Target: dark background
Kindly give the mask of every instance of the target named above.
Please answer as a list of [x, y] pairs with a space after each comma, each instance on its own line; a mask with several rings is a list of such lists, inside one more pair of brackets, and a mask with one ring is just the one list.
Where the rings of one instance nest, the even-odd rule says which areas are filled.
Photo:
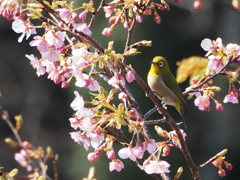
[[[77, 88], [72, 86], [67, 89], [61, 89], [60, 85], [56, 85], [45, 76], [37, 77], [36, 72], [31, 66], [25, 54], [38, 54], [35, 49], [28, 45], [29, 41], [24, 40], [20, 45], [17, 40], [20, 35], [13, 32], [11, 28], [11, 22], [1, 18], [0, 39], [0, 91], [2, 95], [0, 99], [0, 105], [9, 112], [11, 119], [14, 115], [21, 114], [24, 119], [24, 124], [20, 132], [21, 137], [36, 146], [46, 147], [51, 146], [55, 153], [59, 153], [59, 171], [61, 180], [69, 179], [73, 180], [80, 179], [86, 176], [90, 167], [95, 165], [96, 171], [96, 178], [100, 180], [111, 179], [152, 179], [141, 171], [130, 160], [123, 160], [125, 167], [120, 173], [108, 171], [108, 161], [103, 154], [96, 163], [90, 163], [85, 156], [94, 149], [91, 148], [87, 153], [83, 147], [73, 142], [68, 134], [74, 130], [69, 127], [69, 119], [73, 113], [70, 104], [74, 98], [73, 90]], [[160, 11], [162, 21], [160, 25], [155, 24], [152, 16], [144, 16], [144, 22], [137, 25], [132, 43], [144, 39], [153, 41], [153, 47], [138, 48], [143, 53], [129, 58], [129, 62], [145, 81], [149, 68], [149, 63], [154, 56], [161, 55], [168, 59], [172, 72], [176, 72], [176, 62], [184, 58], [194, 55], [204, 56], [206, 52], [201, 49], [200, 44], [203, 38], [215, 39], [221, 36], [224, 44], [231, 43], [240, 43], [240, 21], [239, 14], [224, 6], [216, 1], [206, 1], [203, 9], [199, 11], [193, 10], [192, 5], [193, 1], [183, 1], [179, 3], [172, 3], [170, 11]], [[239, 105], [224, 104], [224, 112], [217, 112], [212, 100], [211, 112], [201, 112], [194, 105], [193, 100], [187, 100], [188, 105], [185, 110], [188, 127], [186, 141], [193, 158], [198, 166], [225, 148], [229, 149], [225, 159], [233, 164], [234, 169], [227, 172], [226, 177], [220, 178], [217, 174], [218, 169], [211, 165], [201, 171], [202, 180], [215, 180], [219, 179], [226, 180], [240, 179], [239, 132], [240, 128], [239, 113]], [[5, 137], [13, 137], [7, 125], [1, 119], [0, 124], [0, 166], [4, 166], [4, 171], [9, 171], [14, 168], [18, 168], [24, 173], [23, 169], [14, 161], [14, 153], [20, 150], [9, 148], [4, 142]], [[124, 47], [126, 34], [121, 25], [117, 26], [112, 37], [105, 37], [101, 35], [102, 28], [109, 26], [107, 19], [102, 19], [93, 26], [93, 37], [106, 48], [109, 40], [114, 40], [114, 46], [117, 52], [121, 53]], [[165, 158], [171, 165], [170, 169], [172, 177], [179, 166], [184, 166], [184, 172], [181, 179], [192, 179], [183, 157], [179, 150], [172, 148], [170, 157]], [[142, 112], [146, 112], [154, 106], [137, 84], [134, 82], [129, 85], [141, 108]], [[216, 98], [221, 102], [227, 93], [228, 87], [228, 80], [224, 77], [217, 77], [214, 83], [221, 86], [222, 91], [216, 94]], [[168, 107], [169, 111], [176, 121], [182, 121], [174, 108]], [[187, 87], [188, 83], [184, 83], [180, 86], [183, 90]], [[83, 95], [87, 92], [83, 89], [76, 89]], [[159, 114], [153, 114], [152, 119], [160, 118]], [[162, 128], [169, 129], [168, 125]]]

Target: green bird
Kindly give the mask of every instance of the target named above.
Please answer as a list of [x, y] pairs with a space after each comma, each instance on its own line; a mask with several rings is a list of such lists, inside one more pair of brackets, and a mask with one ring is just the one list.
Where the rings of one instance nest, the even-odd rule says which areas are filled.
[[174, 106], [179, 113], [184, 119], [184, 104], [185, 102], [183, 98], [182, 92], [175, 78], [171, 72], [169, 68], [168, 64], [165, 58], [160, 56], [156, 56], [151, 63], [151, 67], [147, 78], [148, 84], [152, 91], [154, 91], [157, 96], [166, 104], [169, 105]]

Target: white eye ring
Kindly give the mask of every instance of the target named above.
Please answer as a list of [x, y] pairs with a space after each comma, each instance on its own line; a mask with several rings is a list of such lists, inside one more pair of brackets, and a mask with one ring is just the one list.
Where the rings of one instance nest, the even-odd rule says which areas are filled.
[[163, 67], [164, 63], [163, 62], [159, 62], [159, 67]]

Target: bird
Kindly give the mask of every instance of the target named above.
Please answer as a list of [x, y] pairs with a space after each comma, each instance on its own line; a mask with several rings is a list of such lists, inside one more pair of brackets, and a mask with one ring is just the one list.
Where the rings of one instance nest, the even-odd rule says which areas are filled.
[[181, 89], [176, 80], [174, 76], [171, 72], [168, 63], [164, 57], [160, 56], [157, 56], [152, 60], [150, 69], [147, 77], [147, 81], [150, 88], [157, 96], [162, 102], [168, 105], [175, 107], [178, 112], [183, 118], [183, 120], [185, 119], [184, 114], [184, 103], [186, 104], [185, 99], [184, 101], [183, 95]]

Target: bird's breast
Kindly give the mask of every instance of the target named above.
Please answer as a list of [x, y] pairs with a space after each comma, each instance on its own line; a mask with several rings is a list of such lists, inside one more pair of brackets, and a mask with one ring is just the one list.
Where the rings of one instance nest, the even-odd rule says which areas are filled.
[[172, 106], [176, 106], [177, 102], [178, 102], [178, 98], [176, 94], [169, 88], [168, 88], [162, 80], [162, 78], [156, 75], [148, 75], [148, 84], [152, 91], [155, 91], [159, 98], [165, 103]]

